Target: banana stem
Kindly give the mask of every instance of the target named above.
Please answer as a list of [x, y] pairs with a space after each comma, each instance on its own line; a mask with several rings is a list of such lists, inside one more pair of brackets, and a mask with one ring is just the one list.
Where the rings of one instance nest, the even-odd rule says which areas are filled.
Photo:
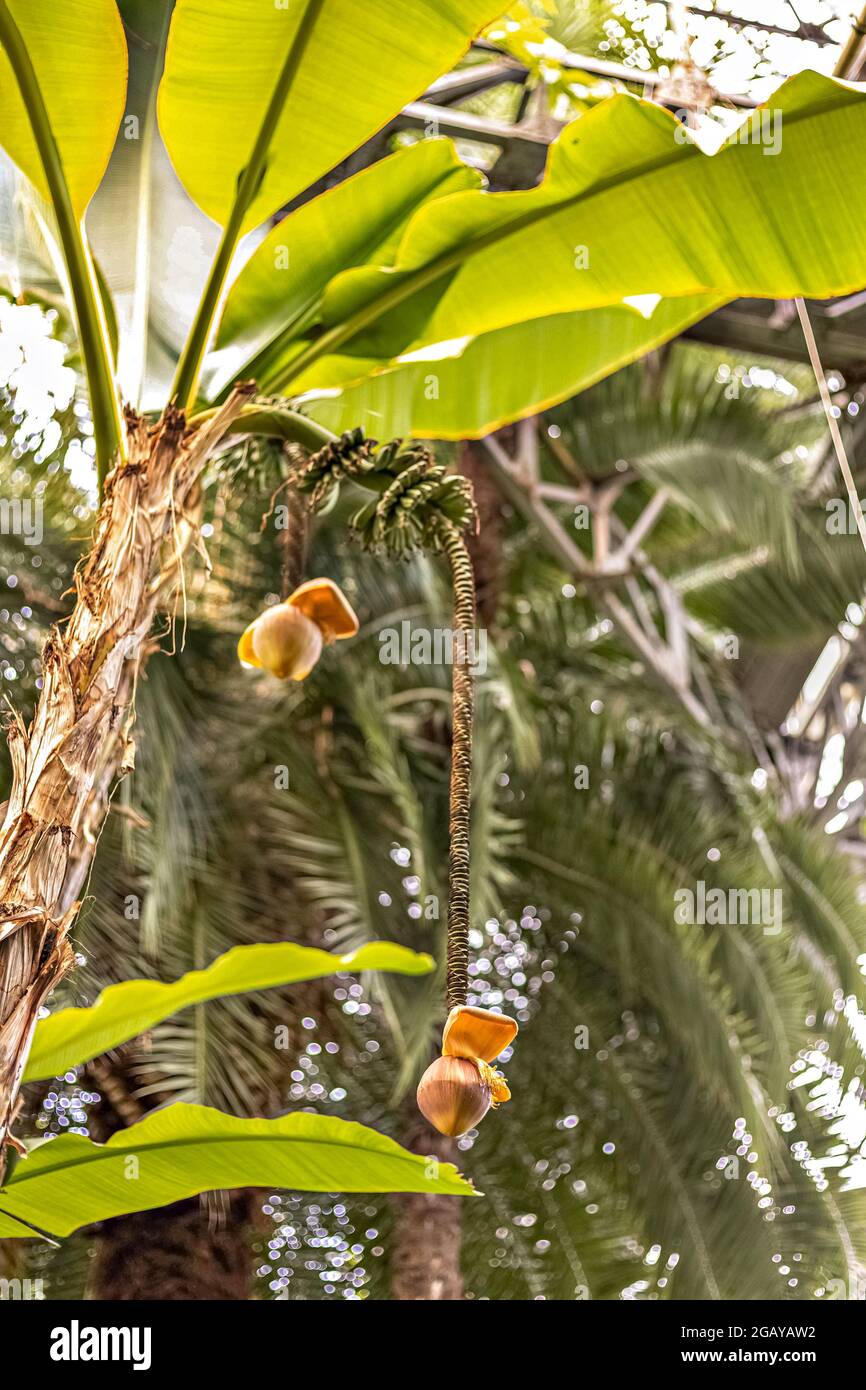
[[284, 601], [303, 581], [305, 571], [309, 534], [309, 512], [305, 501], [298, 492], [290, 483], [285, 491], [286, 526], [281, 539], [282, 545], [281, 597]]

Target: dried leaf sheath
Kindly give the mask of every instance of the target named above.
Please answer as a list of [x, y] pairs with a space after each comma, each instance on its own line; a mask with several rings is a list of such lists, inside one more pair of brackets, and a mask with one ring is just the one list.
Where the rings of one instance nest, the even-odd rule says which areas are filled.
[[29, 731], [16, 713], [7, 728], [14, 779], [0, 834], [0, 1147], [7, 1136], [38, 1010], [73, 962], [67, 938], [114, 778], [127, 764], [133, 687], [160, 597], [178, 570], [177, 530], [183, 527], [184, 509], [206, 459], [254, 388], [241, 386], [207, 427], [185, 433], [184, 416], [170, 407], [155, 426], [128, 415], [129, 457], [109, 477], [92, 548], [75, 575], [77, 601], [67, 625], [53, 629], [43, 651], [43, 687]]

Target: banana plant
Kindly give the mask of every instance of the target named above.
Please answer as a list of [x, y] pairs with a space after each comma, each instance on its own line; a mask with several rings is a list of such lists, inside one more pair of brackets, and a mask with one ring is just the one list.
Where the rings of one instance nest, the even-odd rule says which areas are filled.
[[[361, 27], [353, 0], [181, 0], [153, 8], [168, 23], [164, 60], [153, 59], [144, 111], [129, 111], [127, 32], [123, 25], [143, 9], [132, 0], [0, 0], [0, 132], [4, 149], [47, 212], [42, 222], [75, 323], [93, 423], [101, 502], [92, 546], [77, 570], [73, 614], [45, 641], [41, 694], [30, 727], [16, 714], [8, 732], [14, 779], [0, 835], [0, 1144], [6, 1148], [40, 1008], [74, 963], [69, 937], [115, 777], [132, 766], [135, 691], [156, 613], [179, 587], [202, 471], [229, 432], [265, 432], [317, 453], [335, 442], [329, 426], [293, 408], [312, 392], [339, 431], [356, 430], [372, 408], [407, 433], [437, 436], [477, 433], [578, 390], [737, 294], [825, 296], [859, 288], [866, 279], [866, 238], [860, 165], [866, 156], [866, 97], [855, 88], [805, 72], [787, 84], [774, 100], [785, 138], [771, 160], [752, 129], [709, 160], [659, 107], [617, 95], [562, 131], [539, 187], [507, 196], [487, 193], [446, 142], [420, 142], [310, 200], [306, 195], [465, 53], [472, 38], [500, 12], [503, 0], [398, 0], [368, 9]], [[119, 322], [88, 234], [88, 214], [119, 141], [132, 138], [142, 117], [152, 142], [154, 116], [175, 177], [216, 235], [211, 262], [159, 410], [146, 417], [122, 405], [113, 328]], [[422, 393], [442, 410], [415, 414], [418, 366], [429, 364]], [[648, 295], [658, 306], [645, 318], [627, 301]], [[577, 366], [562, 365], [576, 334], [584, 343]], [[844, 167], [815, 150], [850, 150]], [[544, 359], [542, 369], [526, 372], [527, 350]], [[156, 22], [149, 40], [159, 46], [165, 26]], [[380, 410], [382, 391], [398, 405]], [[147, 195], [146, 159], [138, 199]]]

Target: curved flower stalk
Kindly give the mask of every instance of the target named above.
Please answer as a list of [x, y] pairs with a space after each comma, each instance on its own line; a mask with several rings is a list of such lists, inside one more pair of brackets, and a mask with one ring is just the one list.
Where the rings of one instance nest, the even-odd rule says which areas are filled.
[[[281, 599], [286, 600], [291, 593], [302, 584], [305, 572], [309, 537], [309, 515], [307, 507], [295, 488], [287, 484], [285, 490], [286, 524], [281, 537], [282, 562], [281, 583]], [[293, 453], [290, 446], [286, 446], [287, 457], [291, 460]]]
[[365, 547], [405, 559], [417, 550], [444, 554], [450, 566], [454, 600], [455, 653], [452, 668], [452, 747], [449, 794], [449, 873], [446, 998], [450, 1012], [443, 1039], [443, 1055], [426, 1071], [418, 1090], [419, 1108], [443, 1134], [456, 1135], [478, 1123], [488, 1109], [511, 1097], [503, 1078], [489, 1065], [517, 1033], [517, 1025], [502, 1016], [467, 1007], [469, 948], [472, 737], [474, 699], [468, 637], [476, 625], [476, 598], [472, 562], [462, 533], [477, 520], [471, 485], [465, 477], [449, 473], [423, 445], [396, 440], [379, 449], [357, 429], [331, 442], [292, 470], [291, 478], [300, 493], [309, 495], [312, 510], [326, 506], [343, 480], [349, 480], [377, 494], [351, 518], [350, 529]]

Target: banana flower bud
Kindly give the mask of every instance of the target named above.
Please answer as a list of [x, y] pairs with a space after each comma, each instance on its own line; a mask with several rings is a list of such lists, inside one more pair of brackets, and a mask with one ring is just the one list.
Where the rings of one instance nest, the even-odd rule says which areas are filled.
[[357, 617], [338, 586], [328, 579], [315, 579], [302, 584], [287, 600], [266, 610], [245, 630], [238, 644], [238, 656], [244, 664], [269, 671], [280, 679], [303, 680], [318, 662], [324, 645], [355, 635], [359, 629]]
[[418, 1086], [417, 1097], [419, 1108], [431, 1124], [444, 1135], [457, 1136], [478, 1124], [491, 1106], [495, 1108], [510, 1099], [511, 1094], [505, 1079], [490, 1063], [513, 1041], [519, 1028], [516, 1022], [502, 1015], [483, 1009], [459, 1005], [451, 1010], [443, 1032], [442, 1055], [427, 1068]]

